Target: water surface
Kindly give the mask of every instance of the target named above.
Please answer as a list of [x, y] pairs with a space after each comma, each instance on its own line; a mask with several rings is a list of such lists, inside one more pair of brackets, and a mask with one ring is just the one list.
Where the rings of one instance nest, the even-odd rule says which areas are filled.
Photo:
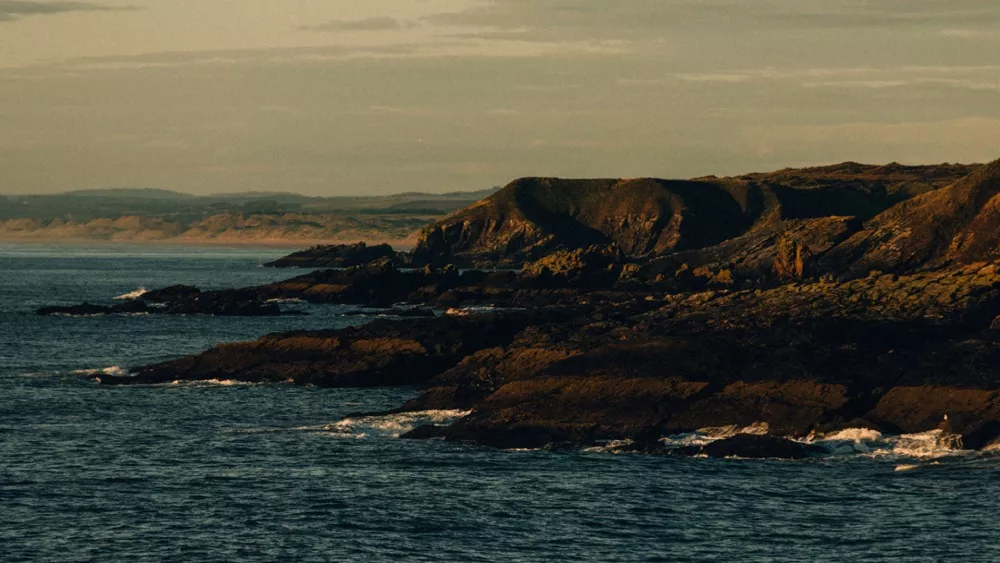
[[338, 316], [339, 308], [303, 305], [310, 317], [246, 318], [119, 316], [84, 318], [38, 317], [32, 311], [42, 305], [108, 301], [131, 290], [183, 283], [213, 289], [264, 283], [302, 273], [257, 267], [284, 252], [273, 249], [0, 245], [0, 561], [715, 561], [1000, 561], [1000, 461], [987, 455], [877, 450], [796, 462], [667, 458], [591, 451], [574, 453], [508, 452], [445, 443], [400, 441], [395, 436], [414, 425], [461, 414], [444, 412], [364, 419], [350, 414], [392, 408], [414, 395], [413, 389], [324, 389], [218, 382], [107, 389], [86, 380], [78, 370], [116, 369], [200, 351], [218, 342], [252, 339], [274, 331], [342, 326], [365, 319]]

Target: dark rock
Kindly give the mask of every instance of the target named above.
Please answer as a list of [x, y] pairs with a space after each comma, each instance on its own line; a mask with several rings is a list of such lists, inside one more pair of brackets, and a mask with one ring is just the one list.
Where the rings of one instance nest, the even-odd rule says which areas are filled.
[[949, 165], [918, 167], [891, 166], [885, 167], [847, 163], [837, 166], [753, 174], [735, 178], [706, 177], [689, 181], [673, 181], [645, 178], [624, 180], [614, 179], [568, 180], [553, 178], [527, 178], [516, 180], [490, 197], [423, 230], [412, 258], [418, 264], [455, 262], [479, 266], [520, 266], [557, 250], [585, 248], [592, 245], [617, 245], [629, 259], [706, 248], [787, 222], [791, 225], [820, 218], [858, 218], [863, 221], [917, 195], [936, 191], [978, 170], [977, 166]]
[[[139, 301], [166, 312], [236, 314], [275, 311], [266, 300], [279, 298], [378, 307], [391, 314], [399, 302], [417, 306], [414, 319], [377, 320], [358, 328], [272, 335], [253, 342], [221, 345], [202, 354], [138, 369], [133, 378], [107, 377], [105, 383], [153, 383], [183, 379], [230, 379], [338, 386], [421, 385], [424, 392], [402, 409], [471, 409], [473, 413], [449, 426], [414, 434], [504, 448], [530, 448], [631, 439], [638, 451], [659, 452], [658, 437], [713, 426], [766, 424], [770, 435], [796, 437], [837, 428], [873, 427], [885, 432], [918, 432], [942, 427], [975, 447], [993, 441], [1000, 416], [1000, 263], [970, 260], [993, 255], [975, 241], [990, 240], [997, 166], [871, 167], [849, 163], [833, 167], [689, 182], [525, 179], [427, 230], [413, 258], [429, 267], [404, 271], [389, 257], [345, 269], [319, 271], [261, 287], [213, 292], [175, 286]], [[675, 453], [798, 458], [813, 452], [806, 446], [779, 437], [742, 436]], [[522, 272], [460, 270], [453, 264], [523, 265]], [[436, 318], [427, 307], [456, 309]], [[483, 304], [511, 311], [481, 313]], [[908, 251], [906, 231], [912, 232], [913, 252]]]
[[411, 439], [422, 440], [429, 439], [444, 438], [444, 434], [446, 427], [435, 425], [422, 425], [424, 426], [419, 426], [401, 435], [400, 438], [405, 439]]
[[263, 265], [266, 267], [285, 268], [291, 267], [306, 268], [342, 268], [363, 265], [373, 261], [385, 258], [396, 262], [400, 262], [400, 255], [388, 244], [369, 246], [364, 242], [347, 245], [319, 245], [300, 251]]
[[978, 427], [963, 434], [961, 440], [963, 448], [974, 450], [982, 450], [988, 447], [1000, 443], [1000, 420], [991, 420], [978, 425]]
[[36, 311], [38, 315], [43, 315], [48, 316], [55, 315], [78, 316], [86, 316], [105, 315], [115, 313], [111, 307], [84, 303], [79, 305], [65, 306], [54, 306], [41, 308]]
[[200, 296], [201, 290], [193, 286], [179, 285], [174, 285], [162, 289], [147, 291], [137, 298], [152, 303], [161, 303], [187, 301], [193, 300]]
[[703, 446], [694, 448], [682, 448], [672, 452], [678, 455], [703, 455], [713, 458], [737, 457], [754, 459], [765, 458], [788, 459], [802, 459], [815, 455], [827, 453], [825, 449], [821, 447], [797, 442], [779, 437], [763, 435], [740, 434], [735, 436], [711, 442]]
[[270, 335], [253, 342], [221, 344], [201, 354], [139, 368], [129, 377], [104, 377], [103, 384], [148, 384], [187, 380], [233, 380], [249, 382], [290, 382], [303, 385], [355, 387], [398, 386], [419, 384], [444, 371], [478, 350], [507, 344], [521, 330], [535, 318], [531, 313], [467, 317], [417, 318], [405, 321], [379, 319], [362, 326], [326, 331], [300, 331]]
[[252, 291], [242, 290], [202, 291], [196, 288], [187, 286], [173, 286], [165, 289], [148, 292], [137, 298], [110, 306], [84, 304], [70, 307], [49, 307], [38, 310], [38, 314], [47, 315], [57, 314], [76, 315], [117, 314], [212, 315], [217, 316], [262, 316], [305, 315], [300, 311], [283, 311], [278, 304], [268, 302]]

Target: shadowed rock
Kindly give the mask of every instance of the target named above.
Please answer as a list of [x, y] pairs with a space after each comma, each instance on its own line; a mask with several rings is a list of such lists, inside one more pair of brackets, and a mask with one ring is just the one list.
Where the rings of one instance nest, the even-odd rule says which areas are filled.
[[305, 250], [296, 252], [271, 262], [264, 264], [265, 267], [286, 268], [294, 267], [301, 268], [342, 268], [363, 265], [373, 261], [385, 258], [395, 261], [399, 261], [399, 254], [388, 244], [369, 246], [364, 242], [348, 245], [318, 245]]

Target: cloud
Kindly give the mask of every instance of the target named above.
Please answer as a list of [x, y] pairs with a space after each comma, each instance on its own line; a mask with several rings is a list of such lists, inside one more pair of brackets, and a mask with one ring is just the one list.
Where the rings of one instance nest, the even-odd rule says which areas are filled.
[[863, 156], [863, 160], [883, 162], [894, 161], [913, 163], [927, 163], [939, 161], [987, 161], [995, 159], [1000, 152], [1000, 119], [989, 117], [967, 117], [940, 121], [895, 123], [873, 122], [859, 122], [824, 125], [810, 125], [754, 126], [745, 128], [742, 137], [748, 146], [755, 147], [759, 155], [781, 155], [789, 161], [816, 161], [816, 154], [829, 161], [850, 160]]
[[11, 21], [25, 16], [36, 15], [46, 15], [73, 12], [111, 11], [134, 10], [134, 6], [109, 6], [87, 2], [66, 1], [52, 2], [28, 1], [14, 1], [0, 0], [0, 21]]
[[[672, 73], [667, 77], [686, 82], [739, 84], [755, 82], [788, 81], [807, 88], [831, 87], [886, 88], [908, 85], [935, 84], [973, 90], [1000, 90], [1000, 83], [994, 78], [1000, 71], [1000, 65], [942, 66], [915, 66], [882, 67], [808, 68], [804, 69], [764, 68], [705, 73]], [[645, 82], [655, 84], [666, 84], [667, 80], [656, 79]], [[619, 81], [624, 84], [633, 84], [638, 79]]]
[[947, 29], [963, 29], [968, 26], [989, 26], [1000, 22], [1000, 3], [981, 0], [877, 0], [840, 0], [833, 2], [826, 0], [632, 0], [620, 2], [610, 11], [605, 0], [493, 0], [479, 3], [463, 11], [428, 16], [423, 19], [426, 24], [457, 28], [476, 28], [487, 33], [509, 33], [597, 37], [657, 37], [666, 31], [683, 32], [702, 29], [753, 30], [769, 29], [796, 32], [804, 29], [845, 30], [884, 27], [895, 29], [911, 27]]
[[309, 25], [297, 27], [300, 31], [321, 31], [325, 32], [334, 31], [372, 31], [397, 30], [415, 27], [414, 22], [406, 22], [390, 17], [373, 17], [356, 20], [336, 20], [316, 25]]

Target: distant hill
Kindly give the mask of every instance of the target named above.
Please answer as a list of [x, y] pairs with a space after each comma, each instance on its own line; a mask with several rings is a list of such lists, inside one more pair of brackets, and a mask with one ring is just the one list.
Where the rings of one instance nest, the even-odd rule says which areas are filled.
[[107, 188], [104, 189], [76, 190], [53, 195], [53, 197], [71, 196], [72, 197], [104, 197], [130, 199], [189, 199], [197, 197], [190, 194], [168, 190], [155, 188]]
[[179, 241], [256, 241], [308, 243], [314, 242], [403, 240], [412, 237], [420, 227], [491, 194], [496, 190], [440, 194], [412, 193], [384, 196], [357, 196], [315, 197], [283, 192], [253, 192], [199, 196], [159, 189], [114, 188], [98, 190], [83, 190], [51, 195], [0, 196], [0, 240], [80, 239], [84, 240]]

